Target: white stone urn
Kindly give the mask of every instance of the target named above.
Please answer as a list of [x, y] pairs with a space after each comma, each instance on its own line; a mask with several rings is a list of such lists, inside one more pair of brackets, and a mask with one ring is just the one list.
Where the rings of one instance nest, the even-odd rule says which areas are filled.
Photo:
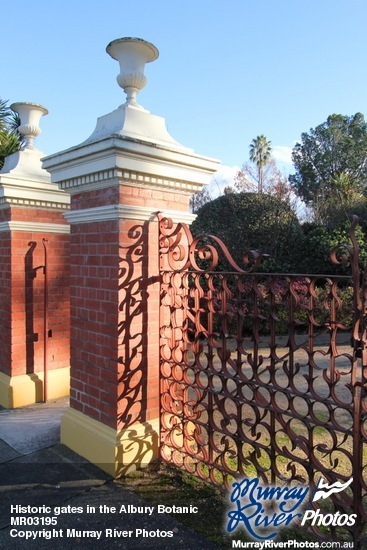
[[147, 79], [144, 74], [145, 64], [153, 61], [157, 59], [159, 55], [158, 49], [151, 43], [139, 38], [120, 38], [109, 43], [106, 49], [107, 53], [114, 59], [118, 61], [120, 65], [120, 73], [116, 79], [120, 87], [123, 88], [127, 96], [127, 100], [125, 105], [131, 105], [141, 107], [137, 104], [136, 97], [137, 93], [146, 85]]
[[41, 132], [39, 125], [40, 117], [48, 114], [48, 110], [41, 105], [29, 102], [17, 102], [10, 106], [13, 111], [19, 114], [21, 123], [18, 129], [19, 133], [25, 138], [25, 149], [33, 149], [35, 148], [33, 144], [34, 140]]

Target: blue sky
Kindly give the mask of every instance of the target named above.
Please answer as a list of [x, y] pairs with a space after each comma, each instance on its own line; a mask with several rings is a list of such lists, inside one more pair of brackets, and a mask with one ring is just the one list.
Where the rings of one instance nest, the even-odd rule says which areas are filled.
[[350, 115], [359, 111], [367, 115], [367, 38], [366, 34], [367, 0], [185, 0], [145, 0], [69, 1], [58, 2], [17, 0], [1, 25], [0, 42], [2, 52], [0, 98], [14, 101], [31, 101], [43, 104], [50, 112], [41, 121], [42, 133], [36, 145], [48, 155], [82, 142], [92, 133], [98, 116], [108, 113], [124, 102], [124, 94], [117, 84], [118, 64], [105, 53], [109, 41], [126, 36], [136, 36], [154, 43], [161, 52], [158, 60], [146, 66], [147, 87], [139, 93], [139, 102], [147, 109], [166, 118], [168, 130], [175, 139], [199, 153], [221, 160], [224, 165], [239, 165], [248, 160], [248, 147], [254, 137], [264, 133], [272, 142], [275, 153], [289, 150], [305, 131], [325, 121], [330, 113]]

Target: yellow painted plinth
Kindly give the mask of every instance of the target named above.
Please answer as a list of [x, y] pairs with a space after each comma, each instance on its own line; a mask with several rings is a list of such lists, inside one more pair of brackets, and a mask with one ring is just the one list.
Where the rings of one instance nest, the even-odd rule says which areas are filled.
[[159, 419], [133, 425], [123, 430], [116, 430], [99, 422], [70, 407], [63, 415], [61, 423], [61, 442], [78, 454], [82, 456], [115, 478], [123, 476], [147, 465], [158, 457], [159, 433]]
[[[0, 405], [7, 408], [14, 408], [32, 404], [43, 400], [43, 372], [16, 376], [12, 377], [0, 372]], [[70, 391], [70, 367], [65, 367], [48, 371], [47, 376], [47, 399], [53, 399], [69, 395]]]

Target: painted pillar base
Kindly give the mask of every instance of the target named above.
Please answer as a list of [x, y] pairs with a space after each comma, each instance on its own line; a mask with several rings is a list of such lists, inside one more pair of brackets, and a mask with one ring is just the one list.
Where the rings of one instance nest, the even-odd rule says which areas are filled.
[[147, 466], [154, 460], [158, 458], [159, 446], [159, 418], [148, 422], [138, 423], [122, 430], [116, 430], [70, 407], [63, 416], [61, 423], [61, 442], [78, 454], [82, 456], [113, 477], [117, 478]]
[[[7, 408], [15, 408], [32, 404], [43, 401], [43, 372], [21, 375], [12, 377], [0, 372], [0, 405]], [[47, 376], [48, 380], [47, 395], [48, 399], [54, 399], [70, 395], [70, 367], [57, 369], [48, 371]]]

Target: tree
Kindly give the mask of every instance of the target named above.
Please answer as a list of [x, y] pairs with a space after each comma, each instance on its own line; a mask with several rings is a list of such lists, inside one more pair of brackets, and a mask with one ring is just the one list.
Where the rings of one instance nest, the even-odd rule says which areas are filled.
[[281, 271], [288, 272], [297, 269], [302, 249], [303, 235], [301, 227], [294, 212], [288, 204], [276, 198], [266, 194], [250, 193], [232, 193], [220, 197], [202, 207], [192, 225], [194, 235], [212, 234], [221, 238], [228, 248], [237, 262], [241, 265], [243, 252], [247, 249], [255, 249], [262, 253], [271, 255], [269, 259], [263, 261], [261, 271]]
[[320, 194], [313, 206], [313, 217], [315, 222], [330, 229], [338, 228], [342, 225], [349, 225], [351, 216], [355, 214], [365, 219], [367, 208], [367, 197], [356, 187], [351, 179], [349, 174], [342, 173], [331, 179], [331, 185], [322, 187]]
[[[278, 168], [275, 160], [271, 155], [265, 166], [262, 168], [261, 181], [262, 192], [276, 197], [282, 200], [290, 201], [292, 190], [287, 178]], [[254, 190], [254, 181], [257, 181], [259, 188], [259, 175], [257, 167], [255, 168], [251, 163], [245, 163], [235, 179], [234, 192], [237, 191], [249, 192]]]
[[258, 192], [261, 193], [263, 192], [263, 172], [265, 165], [269, 162], [271, 155], [271, 141], [268, 141], [264, 135], [260, 135], [253, 139], [249, 147], [250, 151], [250, 155], [249, 155], [251, 162], [255, 163], [257, 167], [258, 173]]
[[330, 115], [325, 122], [301, 136], [301, 141], [296, 144], [292, 152], [292, 159], [295, 167], [296, 173], [289, 176], [289, 181], [306, 204], [314, 209], [316, 222], [320, 220], [326, 207], [330, 213], [330, 206], [335, 205], [344, 208], [345, 212], [366, 193], [367, 187], [367, 127], [364, 117], [360, 112], [352, 116], [345, 116], [338, 114]]
[[18, 115], [9, 108], [6, 100], [0, 100], [0, 170], [4, 163], [5, 157], [19, 150], [22, 145], [22, 140], [17, 130], [20, 123]]

